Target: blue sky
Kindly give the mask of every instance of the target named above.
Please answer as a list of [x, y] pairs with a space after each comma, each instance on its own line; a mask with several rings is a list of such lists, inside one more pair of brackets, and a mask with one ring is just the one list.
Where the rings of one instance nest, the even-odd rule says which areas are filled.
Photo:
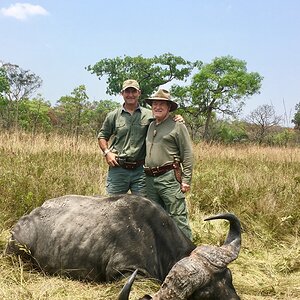
[[121, 101], [121, 97], [105, 95], [106, 83], [84, 69], [87, 65], [94, 64], [101, 59], [125, 55], [151, 57], [169, 52], [190, 61], [199, 60], [209, 64], [215, 57], [229, 55], [246, 61], [248, 70], [258, 72], [264, 77], [261, 94], [253, 96], [247, 100], [242, 116], [245, 116], [262, 104], [274, 105], [277, 115], [285, 115], [285, 125], [289, 125], [295, 111], [295, 105], [300, 102], [300, 1], [296, 0], [205, 0], [109, 0], [66, 0], [18, 1], [0, 0], [0, 61], [17, 64], [24, 69], [28, 69], [43, 78], [43, 86], [39, 91], [45, 99], [55, 104], [60, 97], [71, 93], [75, 87], [85, 83], [90, 100], [110, 99]]

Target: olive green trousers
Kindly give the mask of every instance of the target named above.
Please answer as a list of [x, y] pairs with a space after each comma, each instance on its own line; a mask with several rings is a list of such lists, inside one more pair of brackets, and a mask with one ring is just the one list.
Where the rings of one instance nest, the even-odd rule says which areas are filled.
[[189, 225], [187, 209], [186, 205], [185, 196], [180, 187], [180, 183], [176, 180], [173, 169], [157, 177], [154, 177], [146, 175], [146, 190], [147, 198], [161, 205], [165, 209], [175, 222], [185, 235], [190, 239], [192, 239], [192, 233]]

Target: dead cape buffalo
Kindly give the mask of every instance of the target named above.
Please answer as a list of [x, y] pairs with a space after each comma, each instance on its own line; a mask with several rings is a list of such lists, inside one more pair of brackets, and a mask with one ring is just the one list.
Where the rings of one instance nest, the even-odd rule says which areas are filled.
[[[222, 247], [204, 246], [196, 247], [178, 228], [174, 222], [162, 208], [145, 198], [133, 195], [123, 195], [111, 197], [99, 197], [68, 195], [46, 201], [42, 206], [35, 209], [29, 214], [21, 218], [13, 228], [6, 250], [7, 254], [19, 254], [22, 258], [31, 260], [34, 265], [49, 274], [64, 274], [77, 279], [100, 281], [111, 281], [138, 270], [141, 275], [162, 281], [165, 280], [160, 290], [152, 299], [239, 299], [234, 290], [230, 271], [226, 266], [238, 256], [241, 240], [240, 223], [236, 217], [230, 214], [226, 214], [215, 217], [228, 219], [230, 223], [230, 228], [228, 236]], [[121, 299], [128, 299], [130, 289], [126, 289], [120, 294]], [[181, 290], [186, 291], [183, 297], [177, 297], [176, 293]], [[166, 294], [174, 294], [173, 298], [166, 298]], [[151, 299], [149, 295], [142, 299]], [[225, 295], [221, 298], [215, 295]]]

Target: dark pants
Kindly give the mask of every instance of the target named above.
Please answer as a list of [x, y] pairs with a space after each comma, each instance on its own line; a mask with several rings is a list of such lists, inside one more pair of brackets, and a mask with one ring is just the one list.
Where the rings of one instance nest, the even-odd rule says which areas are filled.
[[109, 195], [124, 194], [129, 191], [133, 194], [137, 194], [142, 196], [146, 196], [145, 180], [145, 176], [143, 166], [140, 166], [135, 169], [124, 169], [120, 167], [110, 167], [108, 173], [107, 177], [106, 190]]

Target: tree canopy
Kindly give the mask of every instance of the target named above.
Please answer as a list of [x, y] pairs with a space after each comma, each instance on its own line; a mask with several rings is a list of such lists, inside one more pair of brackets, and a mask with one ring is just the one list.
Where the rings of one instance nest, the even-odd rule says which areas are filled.
[[236, 59], [230, 56], [216, 57], [211, 63], [198, 67], [199, 71], [192, 78], [191, 83], [188, 87], [172, 86], [173, 94], [180, 99], [181, 105], [188, 109], [191, 108], [199, 115], [204, 115], [206, 119], [204, 133], [204, 138], [207, 139], [209, 126], [214, 113], [220, 112], [226, 115], [234, 115], [239, 112], [244, 104], [244, 100], [248, 97], [260, 91], [262, 78], [257, 72], [247, 72], [246, 61]]
[[297, 105], [296, 103], [295, 109], [296, 111], [293, 119], [292, 122], [293, 123], [295, 124], [295, 129], [296, 129], [300, 130], [300, 103], [298, 103]]
[[[237, 117], [243, 106], [247, 97], [259, 92], [263, 78], [257, 72], [248, 72], [244, 61], [236, 59], [230, 56], [217, 57], [210, 63], [203, 65], [201, 61], [191, 62], [169, 53], [151, 58], [135, 57], [127, 56], [101, 60], [93, 66], [86, 67], [91, 73], [107, 80], [107, 94], [116, 95], [120, 92], [123, 80], [130, 78], [137, 79], [142, 87], [142, 100], [149, 96], [159, 87], [167, 88], [171, 87], [171, 95], [179, 105], [177, 112], [183, 116], [190, 131], [192, 139], [196, 141], [203, 139], [221, 141], [229, 143], [252, 141], [253, 132], [259, 130], [254, 119], [247, 119], [251, 123], [238, 121]], [[41, 86], [42, 82], [41, 78], [29, 70], [24, 70], [17, 65], [0, 62], [0, 128], [7, 130], [19, 128], [30, 132], [34, 135], [39, 132], [54, 132], [71, 135], [78, 139], [79, 135], [89, 135], [96, 136], [108, 112], [121, 105], [109, 99], [95, 101], [91, 101], [84, 85], [80, 85], [72, 91], [70, 95], [62, 96], [53, 107], [49, 101], [43, 99], [42, 95], [32, 98], [33, 93]], [[282, 134], [280, 126], [273, 126], [263, 136], [262, 142], [284, 145], [292, 141], [299, 141], [299, 132], [294, 131], [294, 137], [288, 127]], [[299, 118], [300, 104], [296, 104], [296, 113], [292, 121], [295, 125], [295, 129], [299, 129]], [[265, 112], [271, 112], [265, 106]], [[261, 106], [258, 111], [262, 112]], [[218, 115], [222, 113], [222, 118]]]
[[12, 64], [8, 63], [1, 63], [1, 68], [2, 70], [0, 76], [1, 85], [2, 103], [1, 114], [3, 114], [5, 119], [4, 121], [5, 127], [9, 128], [14, 127], [18, 128], [19, 116], [19, 110], [20, 102], [27, 99], [42, 85], [42, 81], [40, 77], [28, 70], [24, 70], [17, 65]]
[[25, 70], [14, 64], [6, 63], [1, 66], [6, 71], [6, 77], [8, 81], [9, 85], [9, 89], [6, 91], [6, 95], [10, 101], [18, 101], [30, 97], [37, 89], [41, 87], [42, 83], [42, 79], [37, 75], [29, 70]]
[[253, 123], [253, 127], [255, 134], [255, 140], [256, 140], [261, 144], [267, 135], [271, 128], [272, 128], [278, 125], [282, 120], [282, 116], [278, 116], [276, 115], [274, 107], [271, 105], [265, 104], [258, 107], [253, 111], [251, 112], [247, 118], [247, 122], [248, 120], [252, 125]]
[[2, 67], [0, 67], [0, 97], [3, 97], [4, 94], [9, 91], [9, 83], [7, 75], [5, 69]]
[[145, 99], [149, 96], [160, 86], [175, 80], [181, 81], [186, 80], [191, 73], [195, 66], [201, 65], [201, 61], [192, 62], [185, 60], [179, 56], [175, 56], [170, 53], [166, 53], [159, 56], [155, 56], [152, 58], [145, 58], [141, 56], [133, 57], [127, 56], [110, 59], [108, 58], [102, 59], [93, 66], [89, 65], [86, 69], [93, 74], [96, 74], [100, 80], [104, 75], [107, 79], [107, 93], [110, 95], [117, 95], [121, 90], [123, 81], [127, 79], [134, 79], [138, 81], [140, 85], [142, 93], [141, 95], [141, 99]]

